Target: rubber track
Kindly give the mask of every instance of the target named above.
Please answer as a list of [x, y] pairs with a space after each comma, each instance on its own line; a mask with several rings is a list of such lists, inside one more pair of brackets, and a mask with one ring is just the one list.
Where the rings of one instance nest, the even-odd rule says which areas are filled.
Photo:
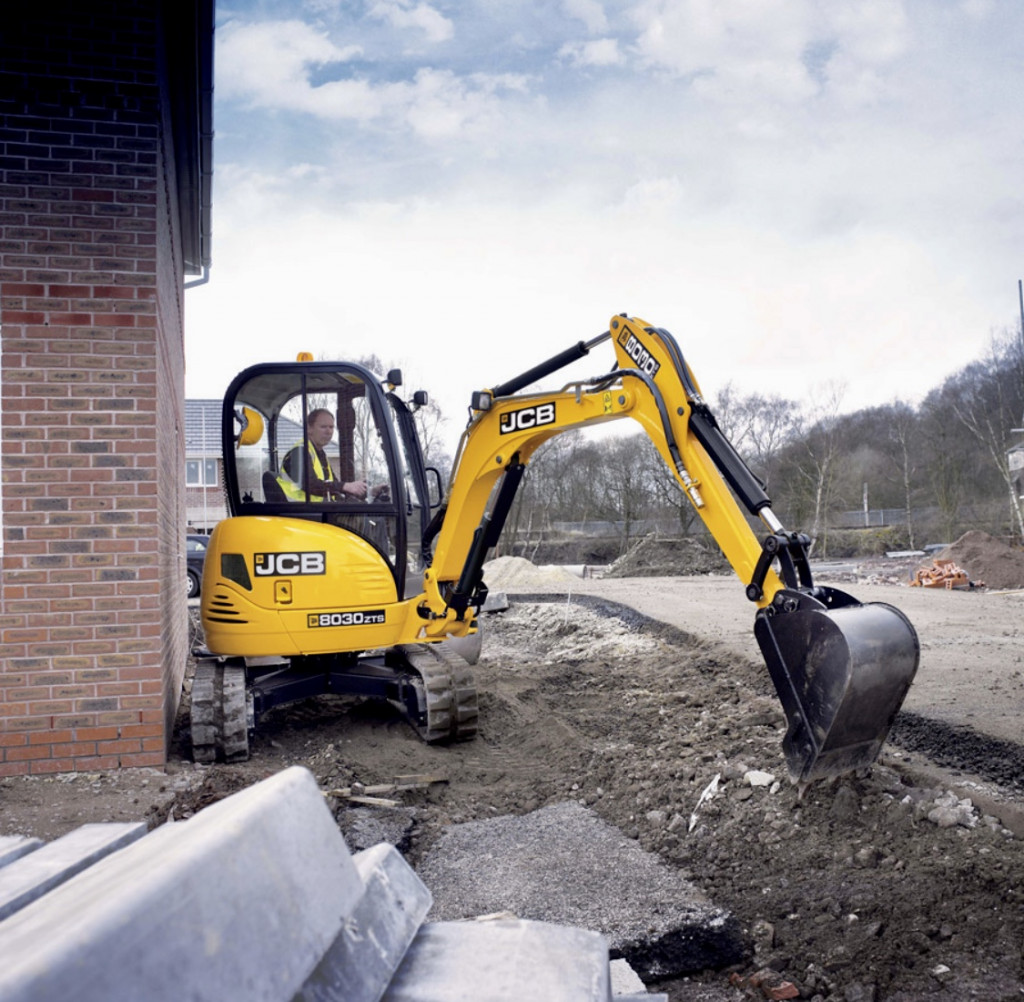
[[449, 653], [435, 644], [425, 645], [405, 645], [399, 649], [422, 682], [427, 714], [427, 725], [419, 725], [410, 720], [422, 739], [428, 743], [471, 739], [476, 735], [478, 722], [478, 698], [472, 673], [469, 666], [459, 656]]
[[223, 663], [215, 659], [199, 659], [196, 664], [191, 693], [191, 732], [194, 758], [196, 762], [207, 764], [220, 760], [229, 762], [243, 760], [249, 756], [248, 719], [246, 700], [245, 671], [243, 666]]

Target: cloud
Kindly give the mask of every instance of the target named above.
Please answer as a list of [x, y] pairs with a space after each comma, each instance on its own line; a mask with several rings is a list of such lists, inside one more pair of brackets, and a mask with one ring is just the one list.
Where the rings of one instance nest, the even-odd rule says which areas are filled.
[[310, 88], [309, 75], [311, 68], [345, 63], [360, 55], [361, 47], [353, 45], [341, 47], [334, 45], [326, 35], [297, 20], [255, 23], [230, 21], [216, 29], [217, 98], [240, 98], [259, 105], [285, 107], [306, 102]]
[[605, 38], [582, 42], [572, 42], [564, 44], [559, 51], [559, 56], [577, 67], [591, 66], [596, 67], [619, 66], [625, 62], [625, 57], [619, 48], [618, 41], [614, 38]]
[[[345, 72], [346, 65], [363, 52], [358, 45], [339, 47], [323, 32], [297, 21], [243, 23], [231, 21], [217, 31], [218, 97], [242, 101], [247, 107], [303, 113], [327, 121], [352, 121], [362, 124], [381, 119], [385, 124], [404, 126], [424, 140], [443, 140], [493, 126], [500, 118], [501, 94], [525, 92], [528, 78], [523, 75], [478, 73], [462, 76], [448, 69], [418, 68], [410, 79], [376, 82], [362, 74], [313, 83], [314, 69], [324, 76], [329, 68], [336, 74]], [[405, 12], [412, 16], [427, 8], [421, 6]]]
[[[449, 370], [430, 345], [440, 344], [473, 364], [472, 383], [504, 379], [601, 328], [613, 311], [633, 311], [676, 332], [710, 393], [730, 380], [746, 391], [769, 385], [795, 398], [813, 383], [850, 376], [850, 408], [928, 390], [974, 355], [992, 327], [1016, 318], [1016, 265], [1024, 207], [1019, 191], [1020, 16], [1006, 4], [969, 0], [934, 6], [923, 0], [615, 0], [434, 3], [452, 17], [452, 38], [422, 53], [430, 38], [415, 1], [366, 6], [318, 2], [315, 26], [285, 19], [258, 24], [235, 18], [218, 29], [214, 268], [210, 284], [189, 291], [190, 394], [217, 395], [192, 384], [214, 372], [221, 388], [244, 362], [287, 356], [298, 333], [310, 351], [358, 356], [369, 339], [387, 360], [421, 359], [425, 385], [455, 415], [465, 403], [462, 377], [450, 404], [443, 391]], [[215, 360], [224, 329], [247, 332], [225, 348], [248, 357]], [[260, 11], [299, 9], [298, 0], [260, 0]], [[409, 18], [402, 28], [386, 12]]]
[[843, 89], [849, 99], [870, 100], [877, 91], [873, 83], [882, 68], [904, 54], [907, 43], [907, 18], [901, 0], [831, 0], [827, 5], [811, 0], [767, 0], [754, 4], [722, 3], [711, 0], [643, 0], [632, 12], [637, 29], [636, 52], [647, 66], [682, 77], [692, 77], [695, 92], [707, 100], [731, 103], [795, 105], [817, 99], [824, 85]]
[[367, 12], [369, 17], [385, 21], [399, 30], [415, 29], [423, 33], [428, 41], [436, 43], [450, 40], [454, 35], [454, 24], [430, 5], [422, 3], [413, 5], [406, 0], [379, 0], [368, 7]]
[[905, 53], [908, 45], [908, 20], [903, 3], [899, 0], [846, 0], [829, 6], [826, 22], [827, 30], [837, 38], [842, 49], [851, 58], [865, 65], [881, 65], [893, 62]]
[[446, 70], [421, 69], [416, 75], [414, 85], [403, 95], [402, 114], [414, 132], [424, 139], [439, 140], [459, 136], [464, 138], [467, 130], [486, 129], [501, 123], [501, 109], [498, 94], [504, 91], [523, 90], [526, 79], [520, 76], [479, 74], [467, 79]]
[[591, 34], [602, 34], [608, 31], [608, 21], [602, 5], [596, 0], [563, 0], [563, 9], [572, 18], [582, 21]]
[[982, 20], [988, 17], [993, 11], [995, 7], [995, 0], [963, 0], [961, 7], [965, 14], [969, 17]]
[[[328, 206], [313, 199], [306, 208], [264, 200], [257, 182], [222, 206], [216, 285], [189, 292], [189, 339], [204, 361], [190, 377], [190, 396], [217, 395], [204, 381], [215, 374], [223, 385], [246, 364], [292, 355], [297, 347], [337, 357], [358, 357], [370, 344], [386, 364], [407, 368], [408, 384], [423, 384], [456, 422], [472, 389], [511, 377], [575, 342], [598, 334], [614, 312], [626, 311], [673, 331], [709, 395], [731, 381], [744, 393], [768, 386], [796, 400], [825, 380], [850, 381], [849, 407], [876, 405], [927, 390], [972, 356], [965, 330], [984, 335], [983, 312], [970, 294], [970, 275], [945, 268], [940, 254], [902, 234], [863, 226], [857, 234], [797, 244], [742, 217], [690, 218], [680, 211], [681, 181], [669, 176], [631, 189], [620, 204], [589, 215], [556, 199], [528, 210], [478, 202], [461, 206], [415, 199]], [[603, 355], [581, 364], [589, 376], [601, 371]], [[464, 360], [456, 368], [445, 364], [440, 347]], [[224, 330], [246, 331], [245, 339], [223, 338]]]

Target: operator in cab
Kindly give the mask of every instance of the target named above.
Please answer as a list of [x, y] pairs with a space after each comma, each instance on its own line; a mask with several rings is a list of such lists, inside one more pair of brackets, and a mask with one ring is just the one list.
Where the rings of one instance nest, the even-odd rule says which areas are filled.
[[308, 449], [304, 450], [301, 442], [289, 450], [283, 461], [278, 482], [290, 500], [319, 502], [332, 499], [344, 500], [345, 496], [364, 501], [367, 494], [367, 485], [365, 481], [340, 482], [335, 476], [325, 450], [334, 435], [335, 421], [329, 410], [319, 407], [308, 414], [306, 422]]

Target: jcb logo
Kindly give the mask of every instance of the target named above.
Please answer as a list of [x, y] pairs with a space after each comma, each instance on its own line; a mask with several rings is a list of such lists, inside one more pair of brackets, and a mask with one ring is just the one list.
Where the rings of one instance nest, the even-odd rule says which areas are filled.
[[500, 416], [500, 429], [501, 435], [543, 426], [554, 423], [556, 419], [554, 402], [507, 412]]
[[624, 331], [618, 340], [627, 354], [641, 371], [652, 377], [656, 375], [660, 368], [660, 364], [637, 339], [634, 334], [628, 334]]
[[307, 551], [305, 552], [271, 552], [254, 554], [254, 569], [256, 576], [279, 576], [320, 575], [325, 574], [325, 551]]

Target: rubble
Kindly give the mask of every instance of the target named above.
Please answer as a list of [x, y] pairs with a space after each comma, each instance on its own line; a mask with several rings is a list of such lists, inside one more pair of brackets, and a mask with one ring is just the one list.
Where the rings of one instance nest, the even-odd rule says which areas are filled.
[[986, 584], [982, 581], [972, 581], [964, 570], [951, 559], [935, 559], [930, 567], [917, 569], [910, 583], [911, 587], [942, 588], [949, 590], [956, 588], [983, 588]]

